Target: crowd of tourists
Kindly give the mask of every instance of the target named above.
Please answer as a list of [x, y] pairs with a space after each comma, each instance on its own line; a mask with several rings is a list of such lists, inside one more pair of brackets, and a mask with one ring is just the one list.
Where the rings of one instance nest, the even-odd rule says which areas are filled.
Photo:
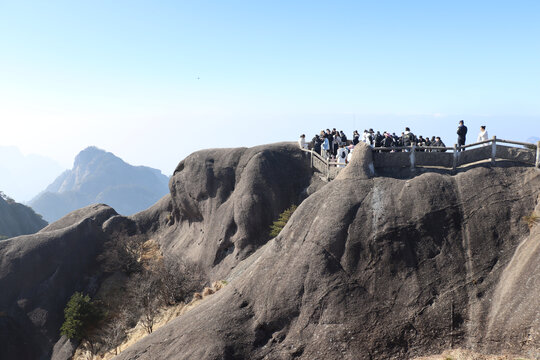
[[[310, 143], [306, 142], [305, 134], [302, 134], [298, 142], [300, 147], [304, 149], [310, 149], [321, 155], [325, 159], [336, 162], [338, 167], [343, 167], [350, 161], [354, 148], [358, 143], [363, 142], [372, 147], [375, 151], [386, 152], [390, 152], [411, 151], [413, 144], [415, 147], [415, 151], [430, 152], [445, 152], [447, 149], [445, 144], [439, 136], [416, 136], [409, 127], [406, 127], [399, 137], [395, 132], [391, 133], [387, 131], [382, 132], [371, 129], [365, 130], [361, 135], [356, 129], [349, 140], [343, 131], [338, 131], [336, 128], [323, 130], [314, 136]], [[467, 132], [467, 128], [461, 119], [457, 131], [459, 147], [465, 145]], [[488, 135], [485, 126], [482, 126], [477, 141], [483, 141], [488, 140]]]

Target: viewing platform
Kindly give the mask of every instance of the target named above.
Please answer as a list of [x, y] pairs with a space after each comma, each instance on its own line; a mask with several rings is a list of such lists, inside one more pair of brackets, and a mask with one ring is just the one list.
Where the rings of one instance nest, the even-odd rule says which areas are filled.
[[[498, 161], [510, 161], [530, 165], [540, 169], [540, 141], [535, 144], [493, 138], [492, 139], [463, 146], [443, 147], [419, 146], [414, 145], [401, 147], [378, 147], [372, 148], [373, 154], [373, 164], [374, 170], [409, 169], [413, 171], [418, 168], [429, 168], [450, 170], [455, 173], [458, 169], [473, 164], [490, 162], [493, 166]], [[327, 160], [313, 150], [301, 149], [311, 154], [311, 167], [318, 171], [329, 181], [335, 179], [343, 167], [339, 167], [337, 162]], [[354, 157], [354, 150], [352, 156]]]

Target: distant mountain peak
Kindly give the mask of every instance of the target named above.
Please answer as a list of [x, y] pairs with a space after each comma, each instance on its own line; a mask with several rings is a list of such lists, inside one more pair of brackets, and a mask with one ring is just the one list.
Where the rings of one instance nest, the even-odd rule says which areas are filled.
[[52, 222], [73, 210], [95, 203], [106, 203], [114, 208], [121, 214], [129, 215], [145, 209], [157, 201], [168, 192], [168, 177], [162, 174], [160, 170], [147, 167], [130, 165], [112, 153], [94, 146], [89, 146], [83, 150], [76, 156], [73, 167], [62, 174], [41, 193], [29, 203], [47, 220]]
[[99, 148], [95, 146], [89, 146], [83, 150], [76, 155], [74, 163], [74, 168], [88, 164], [94, 160], [94, 159], [99, 158], [104, 156], [108, 156], [114, 158], [120, 159], [112, 153]]

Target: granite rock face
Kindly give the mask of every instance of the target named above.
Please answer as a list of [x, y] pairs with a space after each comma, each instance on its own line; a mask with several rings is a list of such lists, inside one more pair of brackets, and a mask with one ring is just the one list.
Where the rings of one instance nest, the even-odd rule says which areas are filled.
[[[200, 305], [124, 351], [117, 359], [293, 359], [400, 359], [435, 353], [454, 346], [492, 353], [507, 351], [525, 354], [540, 348], [540, 338], [537, 331], [540, 302], [536, 288], [538, 239], [520, 219], [535, 209], [540, 191], [540, 173], [533, 168], [518, 166], [497, 167], [481, 166], [456, 174], [426, 173], [406, 179], [377, 177], [365, 163], [369, 153], [353, 157], [352, 163], [332, 182], [321, 188], [302, 202], [281, 234], [254, 252], [244, 252], [240, 244], [259, 241], [255, 231], [240, 230], [245, 223], [233, 205], [220, 215], [232, 188], [240, 192], [240, 185], [214, 180], [215, 168], [210, 171], [203, 154], [182, 163], [171, 181], [172, 196], [167, 205], [182, 224], [177, 231], [179, 242], [164, 243], [170, 250], [178, 246], [188, 254], [200, 241], [212, 256], [206, 260], [209, 267], [222, 240], [226, 239], [231, 217], [237, 225], [230, 242], [234, 244], [229, 273], [216, 262], [208, 271], [216, 276], [225, 275], [230, 282], [224, 289], [203, 301]], [[194, 231], [184, 238], [185, 230], [206, 222], [210, 223], [216, 234], [205, 238]], [[253, 198], [255, 189], [249, 184], [237, 201]], [[188, 166], [198, 168], [197, 183], [190, 182]], [[225, 155], [213, 164], [226, 164]], [[241, 165], [231, 162], [231, 173]]]
[[165, 197], [153, 207], [132, 217], [137, 223], [142, 232], [148, 232], [161, 246], [163, 253], [173, 257], [180, 257], [187, 261], [195, 263], [207, 272], [209, 280], [223, 279], [241, 261], [245, 259], [269, 240], [269, 227], [282, 211], [305, 198], [313, 181], [308, 159], [295, 145], [286, 143], [247, 148], [229, 149], [214, 149], [199, 151], [189, 156], [178, 165], [170, 181], [170, 196]]
[[[281, 211], [306, 197], [308, 186], [313, 192], [323, 184], [314, 180], [304, 154], [291, 144], [279, 144], [246, 149], [207, 150], [193, 154], [181, 163], [171, 181], [171, 194], [165, 196], [150, 208], [131, 217], [120, 216], [110, 207], [103, 205], [93, 205], [72, 212], [33, 235], [6, 241], [0, 248], [0, 288], [11, 290], [0, 295], [0, 311], [6, 310], [6, 327], [17, 329], [0, 334], [1, 339], [18, 345], [13, 352], [0, 353], [0, 358], [13, 359], [50, 358], [51, 354], [58, 359], [69, 357], [73, 347], [71, 343], [59, 338], [59, 329], [63, 319], [63, 308], [73, 292], [82, 290], [92, 294], [99, 285], [100, 275], [96, 260], [106, 240], [121, 234], [137, 234], [158, 240], [165, 255], [193, 262], [207, 274], [208, 279], [225, 277], [235, 265], [255, 251], [268, 241], [269, 226]], [[25, 339], [26, 345], [21, 345], [21, 339]]]
[[102, 245], [106, 238], [101, 228], [102, 222], [117, 213], [111, 208], [104, 205], [94, 205], [77, 211], [68, 218], [51, 225], [36, 234], [17, 237], [0, 242], [0, 312], [0, 335], [1, 343], [10, 346], [0, 346], [0, 359], [49, 359], [52, 348], [59, 337], [59, 330], [64, 318], [63, 310], [70, 296], [76, 291], [91, 292], [96, 286], [96, 257], [101, 251]]
[[[540, 347], [538, 328], [538, 281], [538, 226], [529, 231], [521, 218], [539, 210], [540, 172], [528, 166], [478, 166], [454, 175], [439, 172], [411, 173], [392, 177], [376, 175], [369, 148], [359, 147], [351, 162], [334, 181], [325, 184], [310, 170], [309, 157], [293, 144], [285, 143], [245, 149], [211, 149], [194, 153], [180, 163], [169, 183], [170, 192], [149, 209], [129, 217], [119, 216], [110, 207], [100, 206], [78, 210], [37, 234], [0, 243], [0, 289], [10, 289], [0, 296], [0, 310], [8, 315], [0, 318], [0, 336], [11, 343], [26, 341], [26, 346], [0, 350], [0, 358], [48, 358], [59, 335], [63, 307], [72, 292], [97, 286], [95, 259], [108, 234], [139, 233], [158, 242], [165, 256], [198, 264], [208, 282], [225, 279], [229, 284], [191, 310], [122, 352], [117, 359], [401, 359], [438, 353], [452, 346], [493, 353], [508, 351], [526, 356]], [[278, 237], [269, 240], [269, 224], [293, 202], [300, 205]], [[55, 356], [66, 359], [73, 347], [62, 338], [56, 345]]]

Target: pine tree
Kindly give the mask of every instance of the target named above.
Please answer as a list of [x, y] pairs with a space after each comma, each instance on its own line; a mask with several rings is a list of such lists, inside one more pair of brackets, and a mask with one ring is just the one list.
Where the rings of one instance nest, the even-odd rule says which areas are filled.
[[80, 340], [84, 338], [93, 327], [95, 327], [104, 316], [97, 303], [91, 300], [90, 296], [77, 292], [75, 292], [68, 302], [64, 310], [65, 320], [60, 330], [62, 335], [66, 335], [70, 339], [75, 339]]
[[285, 226], [297, 207], [296, 205], [293, 205], [284, 211], [279, 215], [278, 220], [274, 221], [272, 225], [270, 227], [270, 237], [273, 238], [277, 236]]

